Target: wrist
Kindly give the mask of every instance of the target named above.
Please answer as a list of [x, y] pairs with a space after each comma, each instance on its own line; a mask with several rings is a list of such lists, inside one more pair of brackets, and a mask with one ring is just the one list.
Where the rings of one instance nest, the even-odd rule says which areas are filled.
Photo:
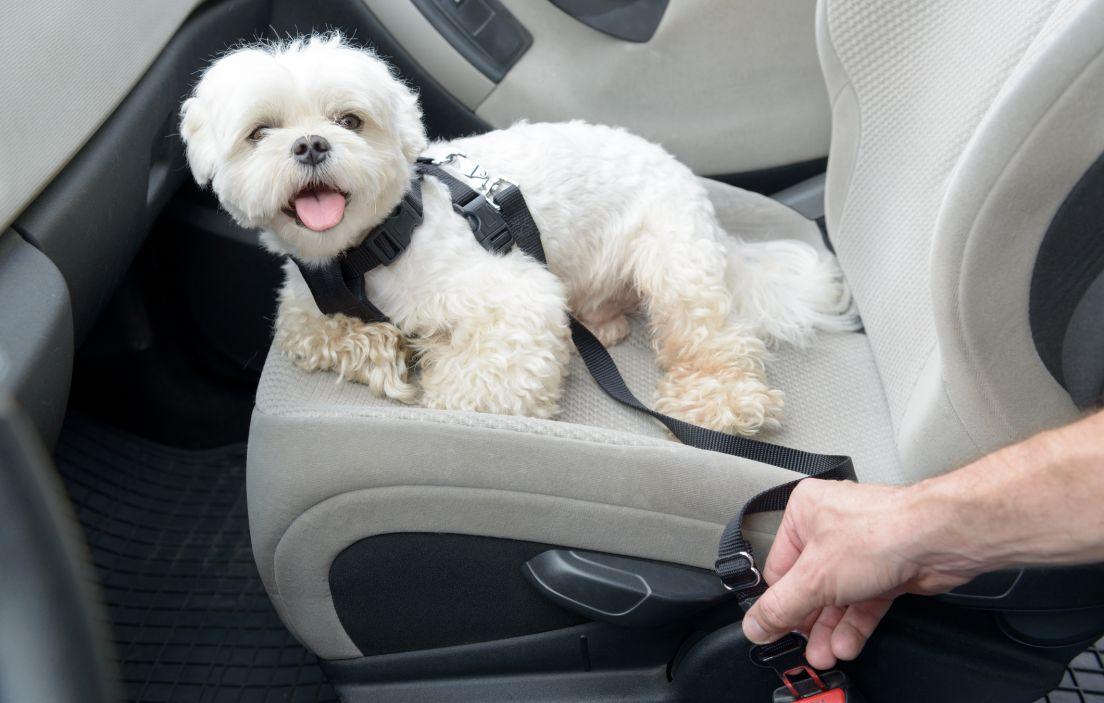
[[901, 495], [900, 509], [903, 523], [910, 536], [907, 556], [915, 565], [918, 571], [918, 578], [950, 576], [965, 580], [1002, 566], [998, 551], [991, 542], [992, 535], [986, 533], [985, 522], [979, 519], [984, 507], [974, 504], [961, 487], [941, 476], [905, 488]]
[[1050, 431], [993, 453], [961, 469], [902, 489], [895, 497], [888, 514], [892, 516], [892, 528], [883, 545], [908, 562], [921, 591], [930, 592], [953, 581], [962, 582], [984, 572], [1015, 566], [1082, 563], [1104, 559], [1104, 514], [1098, 508], [1104, 492], [1104, 447], [1100, 441], [1104, 427], [1104, 412], [1063, 429]]

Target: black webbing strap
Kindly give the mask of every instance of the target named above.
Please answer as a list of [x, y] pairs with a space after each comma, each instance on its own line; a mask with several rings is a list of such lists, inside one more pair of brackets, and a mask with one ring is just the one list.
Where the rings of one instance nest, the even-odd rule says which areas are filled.
[[322, 266], [308, 265], [292, 257], [306, 282], [320, 311], [325, 314], [342, 314], [360, 319], [366, 323], [384, 322], [388, 321], [387, 316], [369, 301], [364, 292], [364, 284], [363, 275], [353, 280], [347, 280], [343, 274], [339, 258]]
[[367, 323], [385, 322], [389, 319], [366, 297], [364, 276], [367, 272], [381, 265], [388, 265], [398, 258], [409, 245], [413, 231], [422, 222], [423, 214], [420, 176], [413, 179], [407, 192], [399, 204], [382, 223], [373, 228], [361, 243], [344, 251], [341, 255], [321, 265], [308, 264], [292, 257], [303, 276], [321, 312], [328, 314], [338, 313], [358, 318]]
[[[793, 489], [800, 480], [807, 477], [853, 480], [855, 475], [851, 459], [845, 456], [817, 454], [703, 428], [660, 413], [643, 404], [628, 388], [608, 351], [584, 325], [572, 317], [570, 323], [573, 341], [585, 365], [599, 387], [614, 400], [651, 416], [663, 424], [680, 441], [692, 447], [723, 453], [777, 466], [803, 474], [801, 478], [763, 491], [747, 502], [739, 514], [726, 525], [719, 545], [716, 571], [727, 587], [737, 592], [741, 601], [757, 598], [766, 588], [754, 563], [752, 547], [742, 534], [742, 522], [746, 514], [783, 509]], [[547, 264], [539, 233], [519, 188], [512, 185], [495, 194], [495, 199], [519, 248], [543, 264]]]
[[481, 246], [495, 253], [504, 253], [514, 245], [511, 229], [499, 209], [484, 196], [448, 172], [431, 159], [418, 159], [417, 166], [420, 174], [433, 176], [446, 185], [450, 192], [454, 210], [466, 218], [473, 235]]
[[441, 181], [449, 190], [454, 207], [466, 205], [479, 196], [480, 193], [453, 175], [431, 159], [423, 157], [416, 162], [416, 168], [421, 175], [430, 175]]
[[688, 446], [732, 455], [802, 473], [801, 478], [765, 490], [747, 502], [738, 516], [728, 522], [721, 537], [715, 568], [728, 589], [740, 591], [740, 599], [757, 597], [765, 588], [754, 562], [752, 547], [742, 534], [743, 517], [748, 514], [783, 509], [793, 489], [805, 476], [829, 479], [854, 479], [855, 475], [850, 457], [817, 454], [703, 428], [660, 413], [641, 403], [627, 387], [608, 351], [582, 323], [572, 317], [571, 322], [572, 337], [581, 358], [594, 379], [606, 394], [623, 404], [648, 414], [668, 428], [675, 437]]

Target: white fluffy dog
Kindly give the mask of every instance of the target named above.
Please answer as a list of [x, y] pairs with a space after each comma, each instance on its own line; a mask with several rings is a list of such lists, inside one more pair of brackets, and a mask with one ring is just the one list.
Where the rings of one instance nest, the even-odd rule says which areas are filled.
[[[408, 376], [408, 348], [420, 367], [421, 400], [429, 407], [548, 417], [555, 415], [570, 352], [569, 309], [609, 346], [628, 334], [627, 313], [641, 308], [648, 316], [659, 363], [666, 373], [658, 389], [657, 410], [697, 424], [748, 435], [778, 425], [783, 397], [765, 383], [764, 359], [771, 341], [800, 342], [816, 328], [849, 328], [848, 297], [833, 263], [796, 241], [752, 248], [754, 264], [741, 254], [746, 249], [720, 229], [705, 190], [691, 171], [658, 146], [619, 129], [582, 123], [527, 124], [447, 143], [427, 144], [416, 95], [371, 53], [330, 34], [235, 50], [212, 64], [182, 108], [181, 132], [195, 180], [212, 186], [226, 210], [243, 226], [262, 229], [265, 246], [317, 266], [357, 243], [395, 208], [410, 184], [416, 157], [464, 153], [492, 174], [519, 185], [542, 234], [549, 269], [515, 248], [505, 255], [490, 254], [476, 242], [465, 219], [453, 211], [446, 187], [429, 177], [423, 185], [424, 219], [402, 257], [365, 275], [367, 296], [394, 324], [367, 324], [344, 315], [321, 315], [296, 265], [288, 263], [276, 323], [276, 342], [302, 369], [332, 370], [387, 397], [411, 403], [420, 395]], [[316, 163], [302, 163], [293, 153], [304, 138], [325, 152]]]

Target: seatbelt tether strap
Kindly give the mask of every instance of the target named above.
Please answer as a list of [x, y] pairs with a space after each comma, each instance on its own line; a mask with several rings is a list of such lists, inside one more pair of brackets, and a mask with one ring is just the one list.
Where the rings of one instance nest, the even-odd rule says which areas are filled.
[[[573, 341], [585, 365], [599, 387], [617, 402], [652, 416], [670, 430], [675, 437], [689, 446], [741, 457], [802, 473], [801, 478], [764, 490], [746, 503], [738, 515], [728, 522], [722, 534], [715, 567], [726, 588], [733, 590], [746, 611], [767, 588], [755, 564], [752, 546], [742, 534], [743, 519], [747, 514], [783, 509], [797, 483], [808, 477], [848, 480], [856, 479], [852, 462], [848, 456], [817, 454], [728, 434], [697, 426], [660, 413], [642, 403], [628, 388], [608, 351], [583, 323], [571, 316], [570, 325]], [[797, 634], [791, 634], [766, 647], [753, 647], [750, 655], [755, 662], [774, 669], [784, 685], [775, 692], [774, 701], [806, 701], [810, 703], [850, 703], [858, 701], [842, 673], [833, 671], [821, 677], [804, 658], [805, 640]], [[517, 185], [510, 184], [495, 194], [495, 200], [519, 249], [547, 266], [539, 231]]]
[[[829, 479], [855, 480], [855, 474], [851, 459], [847, 456], [817, 454], [703, 428], [663, 414], [645, 405], [630, 391], [609, 353], [588, 328], [572, 317], [570, 322], [573, 341], [585, 365], [599, 387], [614, 400], [651, 416], [668, 428], [675, 437], [688, 446], [732, 455], [798, 472], [802, 477], [759, 493], [748, 502], [737, 516], [726, 525], [719, 545], [716, 570], [727, 587], [739, 593], [741, 600], [756, 597], [766, 589], [754, 561], [752, 546], [743, 536], [741, 528], [744, 516], [752, 513], [783, 509], [793, 488], [806, 477]], [[495, 194], [495, 199], [519, 248], [543, 264], [547, 264], [538, 229], [517, 186], [511, 184]]]

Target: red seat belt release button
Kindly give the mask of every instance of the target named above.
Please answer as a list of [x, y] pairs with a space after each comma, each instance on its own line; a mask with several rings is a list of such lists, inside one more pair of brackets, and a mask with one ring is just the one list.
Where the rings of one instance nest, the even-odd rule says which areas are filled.
[[814, 696], [800, 699], [801, 703], [848, 703], [847, 693], [838, 687], [815, 695]]
[[843, 672], [838, 670], [821, 673], [808, 664], [804, 654], [806, 642], [801, 634], [791, 633], [771, 644], [753, 646], [749, 653], [752, 662], [760, 666], [773, 669], [784, 685], [774, 690], [771, 703], [862, 703], [862, 697], [854, 689]]
[[810, 668], [800, 667], [782, 673], [782, 680], [785, 685], [775, 690], [772, 699], [772, 703], [862, 703], [863, 699], [852, 687], [844, 674], [839, 671], [832, 671], [822, 674], [818, 674]]

